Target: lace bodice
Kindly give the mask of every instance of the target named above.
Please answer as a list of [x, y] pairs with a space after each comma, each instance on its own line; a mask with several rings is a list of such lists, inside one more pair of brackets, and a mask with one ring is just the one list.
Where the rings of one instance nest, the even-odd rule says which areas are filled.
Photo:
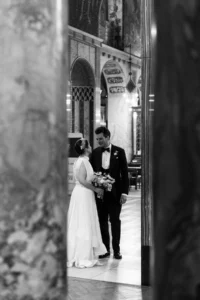
[[80, 157], [75, 161], [74, 165], [73, 170], [74, 179], [76, 184], [80, 184], [76, 175], [79, 171], [80, 167], [82, 163], [83, 162], [85, 166], [87, 174], [86, 180], [90, 182], [91, 182], [91, 181], [93, 177], [93, 169], [89, 161], [89, 158], [85, 156], [81, 157]]

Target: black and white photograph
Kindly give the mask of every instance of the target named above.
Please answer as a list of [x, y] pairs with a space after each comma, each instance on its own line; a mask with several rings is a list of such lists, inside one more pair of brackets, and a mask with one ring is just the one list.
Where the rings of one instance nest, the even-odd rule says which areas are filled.
[[200, 300], [200, 193], [199, 189], [200, 163], [200, 1], [189, 0], [0, 0], [0, 300]]

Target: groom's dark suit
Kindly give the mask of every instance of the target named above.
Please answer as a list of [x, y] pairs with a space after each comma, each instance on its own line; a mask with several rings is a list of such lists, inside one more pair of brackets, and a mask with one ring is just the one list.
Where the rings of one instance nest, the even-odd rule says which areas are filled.
[[[110, 165], [107, 171], [115, 180], [111, 192], [105, 192], [103, 201], [97, 199], [97, 206], [99, 217], [100, 225], [102, 236], [103, 241], [106, 247], [108, 252], [110, 252], [110, 241], [108, 225], [108, 217], [111, 223], [112, 239], [112, 246], [115, 254], [120, 252], [120, 246], [121, 224], [120, 217], [121, 207], [120, 198], [122, 193], [128, 194], [128, 187], [129, 183], [128, 178], [128, 170], [126, 157], [124, 149], [121, 148], [114, 145], [111, 145]], [[104, 171], [102, 168], [102, 147], [97, 147], [99, 148], [94, 149], [91, 156], [91, 163], [95, 172], [100, 172]]]

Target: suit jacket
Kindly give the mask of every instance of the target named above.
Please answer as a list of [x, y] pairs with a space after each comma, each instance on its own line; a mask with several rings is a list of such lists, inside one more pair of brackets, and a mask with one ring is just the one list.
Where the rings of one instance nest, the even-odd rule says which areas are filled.
[[[113, 144], [111, 148], [110, 163], [110, 176], [114, 178], [115, 179], [115, 183], [114, 183], [112, 188], [112, 192], [117, 201], [119, 201], [122, 193], [128, 194], [129, 183], [128, 174], [128, 169], [126, 157], [124, 149], [121, 148], [114, 145]], [[90, 161], [94, 170], [94, 172], [100, 172], [102, 168], [102, 149], [103, 148], [99, 147], [95, 149], [94, 149], [91, 155]]]

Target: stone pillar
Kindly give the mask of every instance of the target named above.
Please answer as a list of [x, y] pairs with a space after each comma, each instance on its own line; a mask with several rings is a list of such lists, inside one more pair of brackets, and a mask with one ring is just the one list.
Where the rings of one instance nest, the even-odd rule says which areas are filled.
[[141, 92], [142, 98], [142, 180], [141, 203], [141, 269], [142, 277], [141, 279], [142, 285], [150, 285], [150, 257], [152, 246], [152, 176], [152, 144], [153, 140], [152, 131], [152, 115], [153, 111], [151, 105], [150, 99], [150, 95], [154, 93], [153, 84], [152, 80], [153, 76], [152, 49], [151, 29], [152, 21], [152, 0], [142, 0], [142, 4], [141, 8], [142, 14], [142, 26], [141, 24], [142, 32], [142, 94]]
[[96, 87], [94, 91], [94, 121], [93, 119], [94, 129], [94, 143], [93, 147], [96, 148], [98, 145], [96, 140], [95, 129], [100, 126], [101, 112], [101, 72], [100, 63], [101, 55], [100, 48], [98, 47], [96, 47], [95, 52], [95, 79]]
[[21, 300], [48, 299], [66, 299], [66, 245], [65, 241], [66, 205], [66, 136], [66, 98], [67, 68], [65, 59], [67, 34], [65, 30], [67, 26], [67, 13], [66, 0], [37, 0], [33, 1], [21, 0], [0, 1], [0, 26], [1, 30], [0, 43], [0, 299]]
[[199, 182], [200, 174], [200, 65], [199, 61], [200, 55], [200, 4], [198, 0], [193, 1], [173, 0], [165, 1], [155, 0], [155, 10], [157, 22], [157, 54], [155, 106], [154, 151], [154, 250], [154, 300], [195, 300], [200, 299], [200, 186]]

